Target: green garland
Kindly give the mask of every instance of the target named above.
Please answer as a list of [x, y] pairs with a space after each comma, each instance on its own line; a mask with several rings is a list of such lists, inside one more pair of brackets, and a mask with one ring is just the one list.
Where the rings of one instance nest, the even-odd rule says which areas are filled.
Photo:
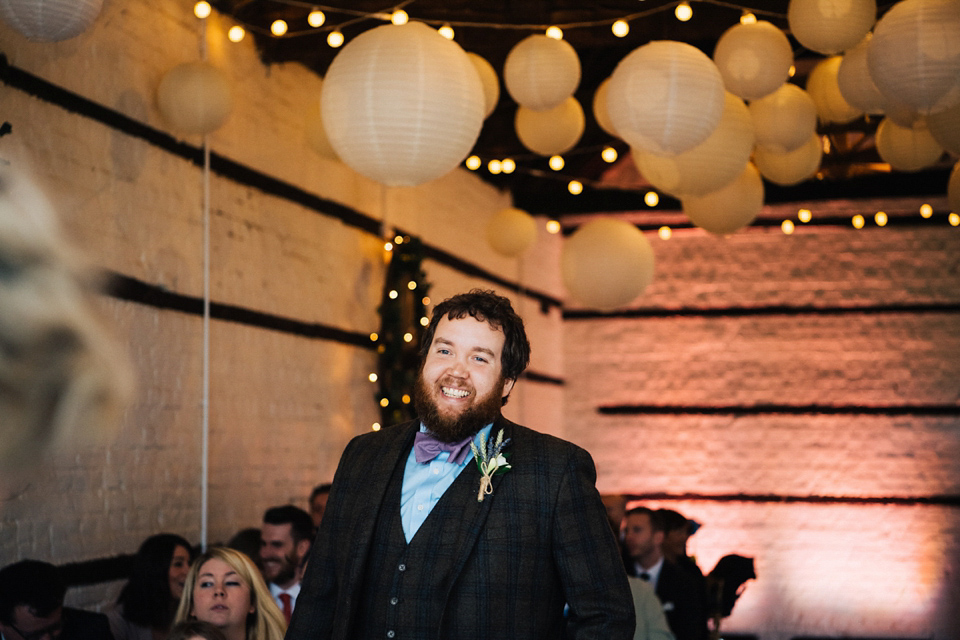
[[381, 425], [385, 427], [412, 419], [416, 416], [412, 399], [415, 381], [419, 371], [419, 353], [421, 338], [426, 328], [420, 320], [427, 317], [425, 300], [431, 287], [422, 268], [424, 256], [423, 245], [418, 238], [404, 237], [402, 242], [394, 244], [390, 263], [387, 270], [381, 304], [378, 310], [381, 317], [378, 350], [378, 376], [379, 388], [376, 398], [381, 408]]

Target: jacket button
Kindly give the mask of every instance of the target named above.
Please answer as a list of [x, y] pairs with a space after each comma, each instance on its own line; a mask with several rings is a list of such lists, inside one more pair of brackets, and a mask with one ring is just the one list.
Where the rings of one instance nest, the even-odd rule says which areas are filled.
[[392, 630], [389, 630], [386, 635], [387, 635], [388, 638], [394, 638], [395, 634], [396, 633]]
[[393, 605], [399, 604], [398, 603], [398, 598], [396, 597], [392, 597], [390, 600], [390, 604]]
[[402, 572], [406, 570], [406, 565], [402, 563], [398, 565], [398, 570]]

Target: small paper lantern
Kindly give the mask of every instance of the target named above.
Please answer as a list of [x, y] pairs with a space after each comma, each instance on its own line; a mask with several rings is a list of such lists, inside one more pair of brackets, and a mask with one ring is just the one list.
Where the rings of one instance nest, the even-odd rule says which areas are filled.
[[905, 103], [925, 115], [948, 108], [960, 102], [960, 4], [955, 0], [903, 0], [892, 7], [877, 23], [867, 53], [868, 65], [872, 79], [881, 93], [891, 99]]
[[808, 49], [827, 55], [833, 55], [847, 50], [857, 45], [874, 24], [876, 20], [877, 9], [876, 0], [790, 0], [788, 7], [788, 24], [791, 32], [798, 42]]
[[671, 41], [653, 41], [636, 49], [620, 61], [611, 77], [607, 95], [607, 111], [614, 129], [631, 147], [662, 155], [681, 153], [703, 142], [718, 125], [724, 108], [725, 94], [722, 77], [712, 60], [692, 45]]
[[849, 123], [862, 115], [862, 111], [851, 106], [844, 98], [840, 90], [837, 77], [842, 58], [838, 55], [821, 60], [810, 73], [807, 79], [806, 89], [814, 101], [820, 120], [826, 123]]
[[752, 119], [757, 145], [763, 146], [779, 153], [795, 150], [804, 144], [816, 130], [817, 120], [817, 111], [815, 103], [808, 93], [801, 88], [791, 83], [785, 83], [772, 94], [750, 103], [749, 110]]
[[654, 272], [654, 254], [650, 242], [636, 226], [625, 221], [607, 218], [599, 218], [582, 225], [564, 242], [561, 253], [561, 268], [563, 281], [568, 292], [582, 305], [602, 310], [609, 310], [625, 305], [640, 295], [652, 281]]
[[769, 181], [782, 186], [792, 186], [813, 177], [819, 169], [822, 159], [822, 149], [820, 137], [813, 132], [808, 138], [805, 144], [792, 151], [786, 152], [778, 152], [766, 147], [758, 147], [755, 151], [753, 160], [761, 174]]
[[875, 137], [876, 148], [881, 158], [890, 164], [893, 169], [908, 172], [921, 170], [932, 165], [937, 162], [943, 153], [943, 149], [934, 138], [923, 120], [918, 121], [913, 127], [903, 127], [885, 118], [878, 127]]
[[864, 40], [844, 54], [837, 74], [838, 86], [842, 96], [852, 107], [869, 114], [880, 114], [884, 112], [885, 106], [885, 99], [873, 81], [869, 73], [867, 61], [867, 51], [872, 35], [868, 33]]
[[758, 99], [773, 92], [787, 80], [793, 60], [792, 48], [786, 35], [769, 21], [760, 21], [750, 24], [736, 24], [723, 33], [717, 43], [713, 58], [723, 78], [726, 89], [739, 97], [750, 100]]
[[948, 201], [948, 205], [952, 212], [960, 214], [960, 161], [954, 167], [949, 178], [947, 191]]
[[608, 77], [601, 82], [594, 95], [592, 106], [594, 116], [597, 123], [604, 132], [614, 137], [619, 137], [614, 128], [607, 109], [607, 94], [609, 86], [610, 78]]
[[93, 24], [101, 11], [103, 0], [0, 0], [0, 17], [12, 28], [31, 40], [41, 42], [53, 42], [62, 41], [77, 36]]
[[225, 73], [208, 62], [196, 61], [181, 64], [173, 68], [162, 78], [157, 91], [157, 101], [159, 110], [165, 121], [173, 128], [182, 133], [189, 134], [208, 134], [222, 126], [232, 112], [233, 102], [231, 83]]
[[728, 185], [719, 190], [700, 197], [684, 198], [682, 202], [682, 209], [693, 224], [714, 234], [723, 235], [732, 233], [751, 223], [759, 214], [763, 206], [764, 190], [761, 178], [755, 167], [748, 163], [739, 177]]
[[582, 108], [575, 98], [570, 97], [558, 106], [549, 110], [537, 111], [520, 106], [515, 117], [515, 128], [519, 139], [526, 148], [540, 155], [549, 156], [562, 154], [574, 147], [582, 136], [585, 126], [585, 116]]
[[324, 125], [331, 144], [342, 161], [359, 173], [388, 186], [414, 186], [430, 181], [451, 171], [465, 158], [477, 140], [483, 123], [484, 96], [480, 78], [472, 62], [460, 46], [421, 22], [410, 22], [402, 25], [383, 25], [364, 32], [349, 42], [334, 59], [325, 77], [321, 102]]
[[492, 248], [499, 254], [509, 257], [515, 257], [526, 251], [535, 241], [537, 233], [537, 227], [535, 219], [527, 212], [517, 208], [508, 207], [501, 210], [491, 218], [487, 226], [487, 239]]
[[466, 52], [477, 71], [480, 78], [483, 89], [484, 99], [484, 118], [488, 117], [494, 110], [499, 99], [500, 91], [499, 79], [492, 65], [485, 59], [477, 54], [470, 52]]
[[579, 59], [575, 50], [567, 41], [550, 38], [541, 34], [534, 34], [516, 44], [508, 54], [504, 64], [504, 82], [509, 94], [517, 103], [530, 109], [539, 110], [549, 109], [557, 106], [573, 94], [579, 84], [581, 76], [581, 68]]
[[753, 127], [749, 111], [741, 99], [727, 92], [724, 111], [720, 123], [706, 141], [689, 150], [674, 156], [658, 156], [638, 149], [631, 152], [639, 173], [655, 187], [669, 194], [680, 197], [695, 195], [703, 195], [716, 190], [733, 181], [742, 171], [749, 159], [754, 143]]
[[960, 105], [928, 116], [926, 120], [929, 131], [940, 146], [954, 155], [960, 155]]

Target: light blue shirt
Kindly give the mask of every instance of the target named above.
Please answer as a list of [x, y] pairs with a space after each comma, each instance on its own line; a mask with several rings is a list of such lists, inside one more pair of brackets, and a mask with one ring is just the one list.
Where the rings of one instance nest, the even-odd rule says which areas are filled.
[[[430, 462], [421, 464], [416, 461], [415, 452], [411, 449], [404, 472], [400, 507], [403, 531], [407, 542], [410, 542], [436, 504], [466, 466], [473, 461], [473, 453], [469, 452], [462, 464], [448, 462], [450, 452], [442, 452]], [[475, 435], [474, 441], [479, 448], [481, 434], [488, 443], [493, 423], [487, 425]], [[428, 430], [421, 424], [420, 430], [424, 432]]]

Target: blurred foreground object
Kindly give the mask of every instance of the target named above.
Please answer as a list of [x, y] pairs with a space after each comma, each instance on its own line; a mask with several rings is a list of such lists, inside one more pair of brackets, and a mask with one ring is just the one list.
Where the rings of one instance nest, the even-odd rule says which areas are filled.
[[132, 393], [132, 374], [129, 362], [94, 313], [92, 278], [81, 269], [79, 258], [63, 239], [49, 201], [24, 175], [0, 166], [0, 469], [32, 463], [47, 448], [70, 446], [103, 438], [113, 431]]

